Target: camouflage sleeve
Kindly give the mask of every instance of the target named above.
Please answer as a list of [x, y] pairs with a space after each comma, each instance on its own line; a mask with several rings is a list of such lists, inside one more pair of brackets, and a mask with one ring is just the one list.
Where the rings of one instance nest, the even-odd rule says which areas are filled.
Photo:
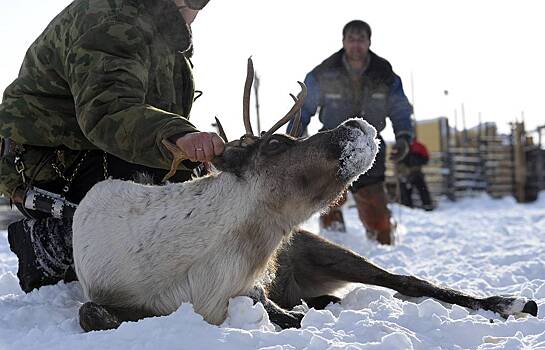
[[94, 27], [77, 40], [68, 53], [65, 71], [74, 99], [78, 122], [85, 136], [97, 147], [129, 162], [156, 168], [169, 168], [171, 156], [161, 143], [162, 139], [178, 134], [197, 131], [188, 120], [178, 115], [161, 110], [145, 103], [145, 98], [148, 81], [148, 71], [150, 67], [149, 37], [136, 26], [126, 23], [115, 21]]

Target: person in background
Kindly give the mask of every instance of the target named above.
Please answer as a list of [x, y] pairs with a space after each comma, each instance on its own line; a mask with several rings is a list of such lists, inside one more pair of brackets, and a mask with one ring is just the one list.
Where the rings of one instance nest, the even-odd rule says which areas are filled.
[[[372, 30], [368, 23], [360, 20], [352, 20], [343, 27], [342, 49], [333, 54], [307, 74], [304, 81], [309, 91], [302, 110], [302, 135], [307, 133], [307, 127], [313, 115], [318, 114], [323, 130], [333, 129], [345, 120], [352, 117], [363, 118], [376, 128], [379, 133], [385, 129], [386, 118], [390, 118], [393, 126], [396, 142], [391, 152], [392, 160], [399, 163], [407, 154], [412, 133], [411, 117], [412, 108], [404, 92], [400, 77], [394, 72], [390, 63], [370, 50]], [[381, 145], [373, 168], [353, 182], [350, 188], [356, 203], [359, 217], [367, 232], [367, 236], [383, 244], [393, 244], [395, 227], [391, 214], [387, 206], [387, 198], [384, 186], [385, 176], [385, 159], [386, 151], [384, 142], [379, 134]], [[321, 216], [321, 226], [325, 228], [344, 229], [342, 214], [339, 205], [342, 201]], [[292, 128], [290, 123], [288, 131]]]
[[198, 130], [188, 121], [194, 98], [194, 83], [191, 70], [192, 39], [190, 25], [209, 0], [75, 0], [56, 17], [28, 49], [18, 76], [12, 84], [6, 88], [0, 108], [0, 134], [2, 146], [0, 153], [0, 192], [11, 200], [27, 218], [8, 225], [8, 238], [11, 250], [17, 255], [19, 263], [17, 274], [22, 291], [28, 292], [45, 285], [74, 280], [72, 248], [72, 218], [68, 214], [94, 184], [107, 178], [132, 180], [140, 173], [145, 173], [158, 183], [171, 167], [172, 155], [163, 142], [171, 141], [189, 157], [170, 181], [184, 181], [190, 179], [197, 162], [207, 162], [224, 151], [224, 142], [217, 134]]
[[413, 189], [416, 189], [420, 197], [422, 204], [422, 208], [427, 211], [433, 210], [433, 203], [425, 180], [425, 176], [421, 168], [429, 162], [429, 153], [425, 145], [414, 138], [410, 145], [409, 151], [406, 157], [401, 162], [397, 163], [397, 172], [400, 189], [400, 198], [401, 204], [409, 207], [413, 207], [413, 202], [412, 197]]

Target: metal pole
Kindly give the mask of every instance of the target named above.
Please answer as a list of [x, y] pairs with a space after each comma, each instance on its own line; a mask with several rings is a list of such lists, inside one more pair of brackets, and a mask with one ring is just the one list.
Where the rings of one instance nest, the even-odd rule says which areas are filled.
[[254, 87], [255, 99], [257, 122], [257, 129], [258, 135], [261, 135], [261, 128], [260, 115], [259, 94], [259, 89], [260, 79], [256, 72], [254, 76]]

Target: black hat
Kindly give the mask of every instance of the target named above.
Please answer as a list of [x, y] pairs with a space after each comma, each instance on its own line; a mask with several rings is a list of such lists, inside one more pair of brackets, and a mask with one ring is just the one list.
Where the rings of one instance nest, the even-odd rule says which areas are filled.
[[186, 0], [185, 2], [188, 7], [194, 10], [200, 10], [206, 6], [209, 1], [210, 0]]

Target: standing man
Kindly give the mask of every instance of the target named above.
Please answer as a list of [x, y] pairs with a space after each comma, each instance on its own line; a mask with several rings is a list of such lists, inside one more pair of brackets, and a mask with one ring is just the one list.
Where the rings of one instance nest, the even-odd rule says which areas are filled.
[[[304, 134], [311, 117], [318, 112], [324, 130], [333, 129], [349, 117], [361, 117], [374, 126], [379, 133], [385, 128], [387, 116], [392, 121], [396, 142], [391, 152], [393, 161], [398, 162], [404, 158], [408, 151], [412, 132], [411, 120], [412, 108], [403, 90], [401, 79], [393, 71], [389, 62], [370, 51], [371, 39], [371, 28], [367, 23], [360, 20], [355, 20], [346, 24], [343, 29], [343, 48], [328, 58], [306, 75], [305, 82], [309, 91], [302, 112], [302, 129]], [[390, 212], [387, 206], [387, 199], [384, 187], [385, 173], [385, 144], [379, 134], [381, 146], [373, 168], [356, 180], [350, 188], [356, 201], [359, 217], [367, 231], [367, 236], [383, 244], [393, 244], [395, 226], [392, 221]], [[336, 227], [335, 223], [343, 218], [340, 208], [333, 208], [320, 218], [323, 227]]]
[[433, 202], [425, 179], [425, 175], [421, 168], [429, 162], [429, 152], [425, 145], [414, 138], [410, 145], [409, 151], [406, 157], [401, 162], [397, 163], [397, 171], [400, 190], [400, 198], [401, 204], [412, 208], [413, 206], [412, 193], [415, 188], [420, 197], [423, 209], [427, 211], [433, 211]]
[[[18, 279], [23, 291], [28, 292], [44, 285], [73, 280], [72, 233], [70, 212], [94, 184], [108, 177], [131, 180], [139, 173], [146, 173], [159, 182], [170, 168], [172, 156], [163, 143], [163, 139], [175, 144], [194, 162], [206, 162], [223, 152], [224, 142], [217, 134], [198, 131], [188, 120], [194, 97], [194, 84], [189, 59], [192, 53], [191, 23], [209, 0], [75, 0], [56, 17], [28, 49], [17, 78], [5, 91], [0, 109], [0, 192], [9, 198], [27, 217], [8, 226], [8, 237], [11, 249], [19, 259]], [[188, 180], [196, 163], [185, 162], [171, 181]]]

